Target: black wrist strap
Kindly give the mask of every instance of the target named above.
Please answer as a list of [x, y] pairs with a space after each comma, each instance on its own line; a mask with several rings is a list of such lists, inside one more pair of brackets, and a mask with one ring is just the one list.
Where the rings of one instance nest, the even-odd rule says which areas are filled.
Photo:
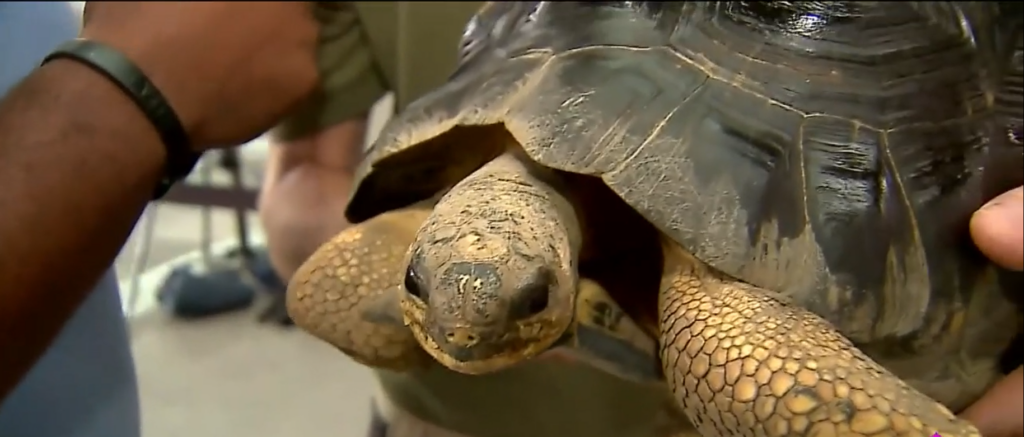
[[154, 199], [162, 197], [173, 184], [186, 177], [192, 171], [201, 154], [192, 151], [189, 137], [178, 117], [164, 97], [141, 70], [132, 62], [118, 51], [104, 44], [83, 39], [76, 39], [62, 44], [45, 58], [41, 64], [60, 58], [75, 60], [102, 74], [114, 83], [133, 100], [157, 130], [166, 150], [166, 161], [164, 174], [155, 190]]

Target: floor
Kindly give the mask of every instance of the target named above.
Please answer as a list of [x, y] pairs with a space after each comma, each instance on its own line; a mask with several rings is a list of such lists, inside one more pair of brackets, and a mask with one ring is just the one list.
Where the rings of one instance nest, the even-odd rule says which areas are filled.
[[[203, 214], [201, 209], [174, 205], [152, 206], [117, 261], [139, 375], [143, 412], [143, 437], [297, 437], [365, 437], [370, 398], [376, 384], [368, 372], [337, 351], [295, 329], [286, 329], [255, 323], [255, 310], [191, 322], [172, 320], [154, 306], [155, 289], [172, 267], [186, 263], [201, 264]], [[234, 219], [230, 212], [220, 210], [209, 213], [211, 252], [222, 252], [234, 241]], [[258, 140], [242, 149], [247, 183], [257, 185], [266, 149], [265, 141]], [[146, 219], [155, 220], [144, 266], [138, 266], [138, 249], [143, 245]], [[374, 112], [372, 130], [379, 129], [389, 110], [391, 102], [385, 99]], [[213, 172], [214, 184], [227, 177]], [[252, 235], [258, 242], [262, 237], [257, 228]], [[248, 219], [256, 227], [255, 216]], [[203, 177], [199, 170], [192, 177]]]

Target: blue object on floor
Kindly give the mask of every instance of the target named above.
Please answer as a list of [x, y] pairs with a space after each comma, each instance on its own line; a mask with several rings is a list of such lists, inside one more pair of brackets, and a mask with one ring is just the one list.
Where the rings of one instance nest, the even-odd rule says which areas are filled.
[[233, 266], [229, 268], [214, 268], [204, 272], [198, 272], [191, 266], [181, 266], [174, 269], [159, 289], [157, 298], [160, 305], [173, 315], [182, 318], [191, 319], [212, 316], [247, 308], [254, 302], [257, 291], [270, 293], [271, 303], [260, 315], [259, 320], [289, 326], [293, 323], [287, 314], [286, 301], [286, 285], [274, 272], [265, 249], [258, 249], [245, 256], [238, 250], [227, 253], [221, 264]]
[[214, 269], [204, 272], [196, 272], [191, 265], [175, 267], [158, 290], [157, 299], [160, 306], [175, 316], [183, 318], [198, 318], [216, 315], [239, 310], [249, 307], [255, 299], [255, 290], [243, 281], [237, 268], [226, 269]]

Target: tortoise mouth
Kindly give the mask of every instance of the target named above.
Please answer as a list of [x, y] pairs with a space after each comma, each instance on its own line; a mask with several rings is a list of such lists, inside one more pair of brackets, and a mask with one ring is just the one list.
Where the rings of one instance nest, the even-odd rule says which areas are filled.
[[471, 326], [464, 323], [441, 321], [431, 316], [422, 302], [412, 298], [402, 299], [402, 306], [405, 322], [422, 348], [438, 362], [451, 370], [464, 374], [477, 375], [499, 371], [515, 365], [534, 357], [549, 349], [564, 336], [568, 330], [571, 318], [564, 321], [538, 316], [503, 325]]

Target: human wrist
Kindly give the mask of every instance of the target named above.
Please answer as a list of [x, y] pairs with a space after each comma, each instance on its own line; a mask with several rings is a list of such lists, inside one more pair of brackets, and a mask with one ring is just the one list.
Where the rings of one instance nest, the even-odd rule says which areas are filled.
[[[61, 125], [49, 126], [53, 129], [103, 137], [103, 141], [97, 141], [103, 148], [93, 152], [98, 155], [112, 158], [111, 166], [119, 171], [127, 171], [138, 174], [133, 179], [139, 183], [149, 187], [155, 186], [163, 173], [166, 161], [166, 153], [156, 128], [146, 120], [146, 116], [128, 96], [101, 74], [83, 64], [67, 59], [55, 59], [39, 68], [37, 75], [50, 86], [60, 90], [60, 94], [66, 97], [62, 108]], [[84, 132], [77, 126], [88, 126], [89, 130]]]
[[[178, 65], [168, 53], [167, 48], [152, 42], [146, 38], [133, 37], [130, 35], [122, 36], [104, 31], [93, 31], [87, 30], [83, 32], [83, 38], [103, 44], [119, 52], [139, 69], [160, 93], [174, 113], [191, 140], [193, 140], [202, 123], [201, 108], [205, 107], [204, 100], [205, 96], [203, 84], [187, 71], [187, 66]], [[202, 150], [193, 142], [190, 146], [194, 150]]]
[[86, 18], [81, 37], [118, 51], [142, 72], [176, 112], [189, 137], [195, 151], [239, 145], [256, 137], [272, 127], [314, 90], [318, 81], [316, 46], [319, 28], [306, 2], [273, 2], [251, 3], [212, 2], [93, 2], [86, 6]]
[[192, 149], [190, 136], [182, 124], [180, 119], [163, 94], [149, 78], [135, 63], [118, 50], [100, 42], [84, 39], [65, 42], [46, 57], [44, 63], [57, 59], [70, 59], [87, 66], [104, 77], [118, 88], [124, 95], [129, 97], [151, 125], [155, 128], [166, 151], [164, 177], [155, 188], [154, 197], [158, 198], [163, 196], [173, 184], [182, 179], [190, 173], [199, 159], [199, 154]]

